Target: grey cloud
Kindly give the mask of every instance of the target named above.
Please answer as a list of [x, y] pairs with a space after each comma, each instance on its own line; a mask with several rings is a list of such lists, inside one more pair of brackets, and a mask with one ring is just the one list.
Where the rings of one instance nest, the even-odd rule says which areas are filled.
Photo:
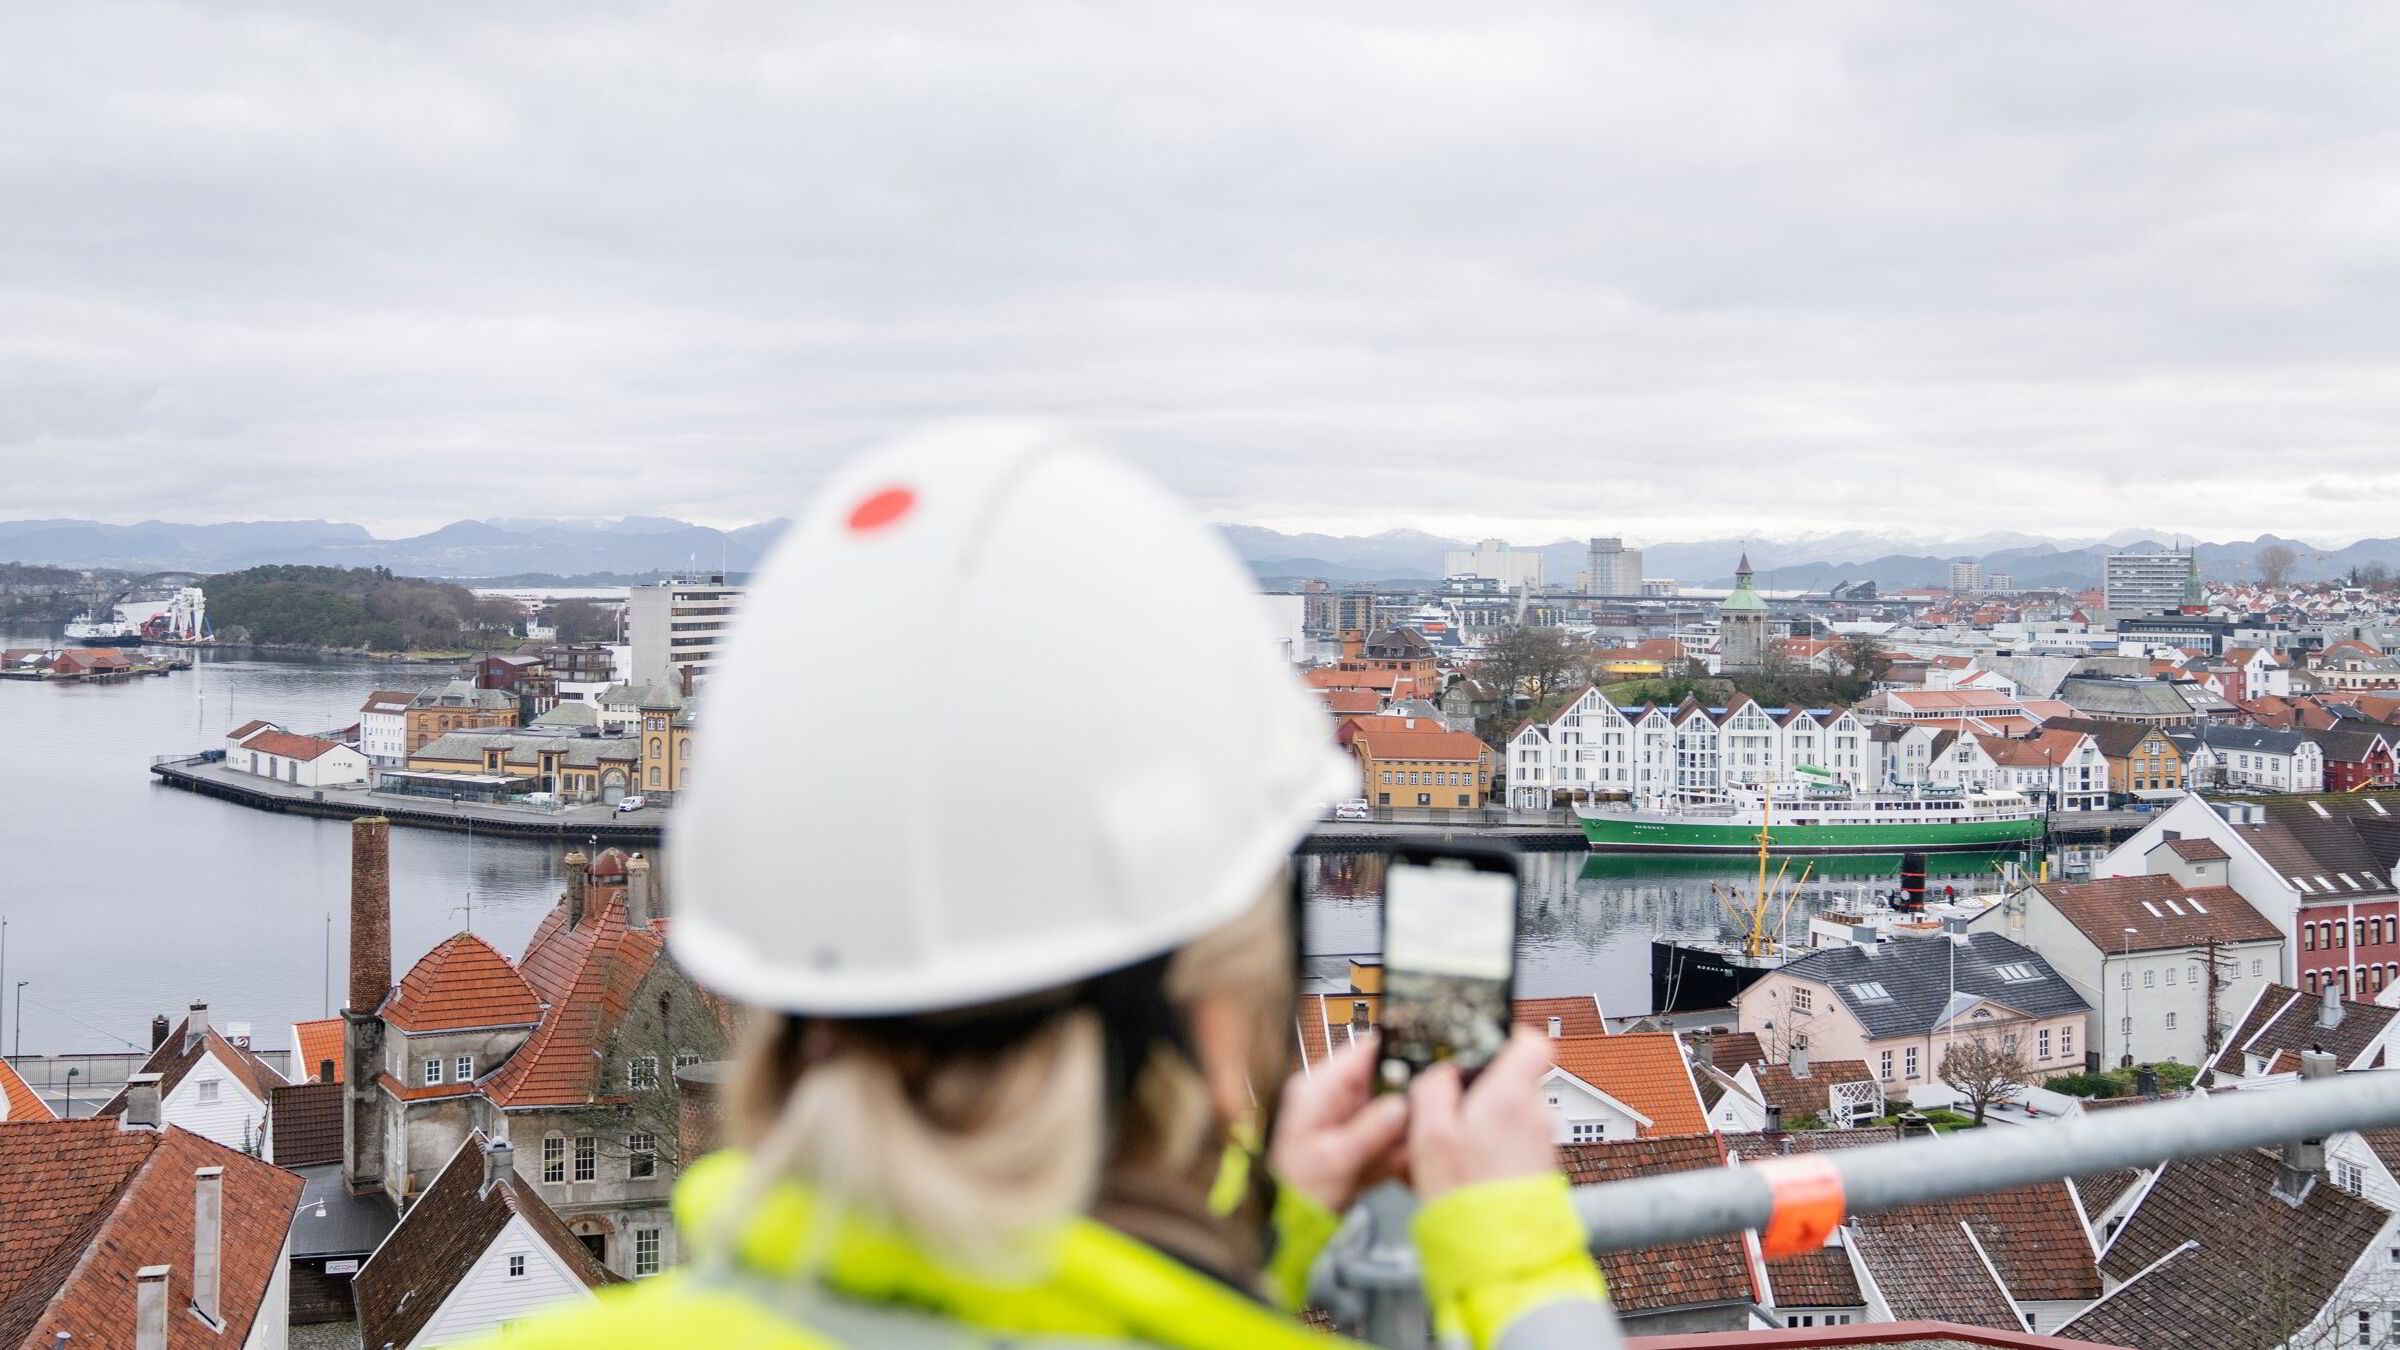
[[1141, 455], [1218, 516], [1359, 526], [1468, 519], [1527, 532], [1817, 529], [1886, 522], [2099, 533], [2134, 520], [2205, 533], [2387, 533], [2395, 351], [2396, 16], [2364, 5], [2290, 14], [2237, 6], [1595, 6], [1558, 2], [1480, 13], [1431, 4], [541, 5], [482, 11], [393, 6], [104, 4], [12, 8], [0, 24], [0, 453], [12, 515], [325, 516], [412, 527], [460, 516], [662, 511], [727, 524], [794, 508], [833, 456], [934, 417], [1050, 417]]

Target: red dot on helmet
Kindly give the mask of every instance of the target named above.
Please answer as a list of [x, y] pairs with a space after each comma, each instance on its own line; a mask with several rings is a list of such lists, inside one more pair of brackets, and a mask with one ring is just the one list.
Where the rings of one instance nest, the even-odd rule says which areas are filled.
[[855, 505], [848, 518], [848, 527], [854, 532], [865, 532], [880, 529], [897, 522], [912, 509], [916, 501], [913, 491], [905, 487], [886, 487], [869, 495]]

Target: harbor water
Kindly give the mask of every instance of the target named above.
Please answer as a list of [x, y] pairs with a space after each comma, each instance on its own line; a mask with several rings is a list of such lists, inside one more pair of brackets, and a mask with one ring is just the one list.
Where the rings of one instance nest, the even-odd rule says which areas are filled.
[[[267, 813], [157, 785], [147, 770], [154, 757], [218, 746], [229, 728], [259, 717], [305, 732], [351, 726], [369, 690], [418, 688], [450, 678], [450, 667], [198, 650], [192, 671], [107, 684], [0, 682], [0, 746], [14, 793], [0, 816], [0, 917], [7, 919], [5, 969], [0, 971], [0, 1050], [58, 1054], [145, 1046], [150, 1017], [206, 1000], [217, 1023], [248, 1022], [262, 1049], [286, 1045], [289, 1024], [339, 1007], [345, 962], [349, 827], [342, 822]], [[1597, 994], [1610, 1016], [1647, 1012], [1650, 941], [1732, 936], [1735, 922], [1711, 892], [1749, 887], [1754, 869], [1739, 859], [1604, 856], [1528, 854], [1519, 984], [1528, 995]], [[449, 934], [470, 928], [513, 956], [557, 897], [562, 872], [551, 844], [399, 829], [392, 841], [393, 943], [399, 969]], [[1347, 956], [1376, 950], [1382, 865], [1377, 854], [1327, 854], [1302, 859], [1312, 973], [1338, 982]], [[1896, 857], [1821, 858], [1784, 921], [1796, 933], [1819, 906], [1870, 903], [1896, 886]], [[1932, 886], [1987, 887], [1996, 855], [1935, 855]], [[0, 634], [0, 646], [56, 643], [56, 633]]]

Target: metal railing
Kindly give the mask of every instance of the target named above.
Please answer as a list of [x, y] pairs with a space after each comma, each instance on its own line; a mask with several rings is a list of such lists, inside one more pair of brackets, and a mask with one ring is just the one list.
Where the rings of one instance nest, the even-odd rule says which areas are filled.
[[[1846, 1216], [2000, 1191], [2094, 1173], [2269, 1146], [2286, 1146], [2286, 1182], [2302, 1186], [2323, 1169], [2323, 1140], [2332, 1133], [2400, 1125], [2400, 1072], [2373, 1071], [2334, 1076], [2332, 1056], [2313, 1051], [2303, 1055], [2304, 1083], [2128, 1107], [2053, 1123], [1980, 1131], [1971, 1146], [1938, 1137], [1767, 1158], [1756, 1162], [1576, 1187], [1573, 1199], [1593, 1252], [1621, 1252], [1755, 1229], [1769, 1257], [1819, 1247]], [[1312, 1293], [1343, 1329], [1392, 1350], [1428, 1345], [1415, 1257], [1406, 1233], [1411, 1206], [1405, 1191], [1391, 1186], [1362, 1204], [1318, 1271]], [[1621, 1341], [1594, 1338], [1587, 1332], [1575, 1343], [1587, 1350], [1613, 1350]]]

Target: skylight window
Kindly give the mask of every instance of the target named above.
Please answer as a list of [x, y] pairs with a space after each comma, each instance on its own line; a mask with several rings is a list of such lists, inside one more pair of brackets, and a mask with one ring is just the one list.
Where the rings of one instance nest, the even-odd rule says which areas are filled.
[[2390, 813], [2381, 805], [2380, 801], [2372, 797], [2365, 798], [2368, 807], [2378, 815], [2388, 816]]
[[2347, 873], [2342, 873], [2341, 878], [2354, 892], [2366, 889], [2355, 877]]
[[2153, 902], [2144, 899], [2141, 903], [2146, 912], [2152, 917], [2163, 918], [2163, 914]]
[[2183, 902], [2190, 906], [2197, 913], [2205, 915], [2209, 912], [2197, 898], [2187, 896]]
[[2288, 879], [2294, 887], [2304, 894], [2314, 893], [2306, 878], [2291, 875]]
[[1995, 966], [1995, 971], [2005, 982], [2024, 982], [2039, 979], [2039, 973], [2035, 969], [2025, 963], [2008, 963]]
[[2330, 819], [2330, 814], [2321, 802], [2311, 801], [2307, 804], [2321, 818]]
[[2169, 912], [2178, 917], [2184, 917], [2184, 912], [2174, 899], [2168, 899], [2163, 902]]
[[1891, 1001], [1891, 995], [1881, 982], [1864, 982], [1849, 984], [1848, 989], [1853, 998], [1866, 1002]]

